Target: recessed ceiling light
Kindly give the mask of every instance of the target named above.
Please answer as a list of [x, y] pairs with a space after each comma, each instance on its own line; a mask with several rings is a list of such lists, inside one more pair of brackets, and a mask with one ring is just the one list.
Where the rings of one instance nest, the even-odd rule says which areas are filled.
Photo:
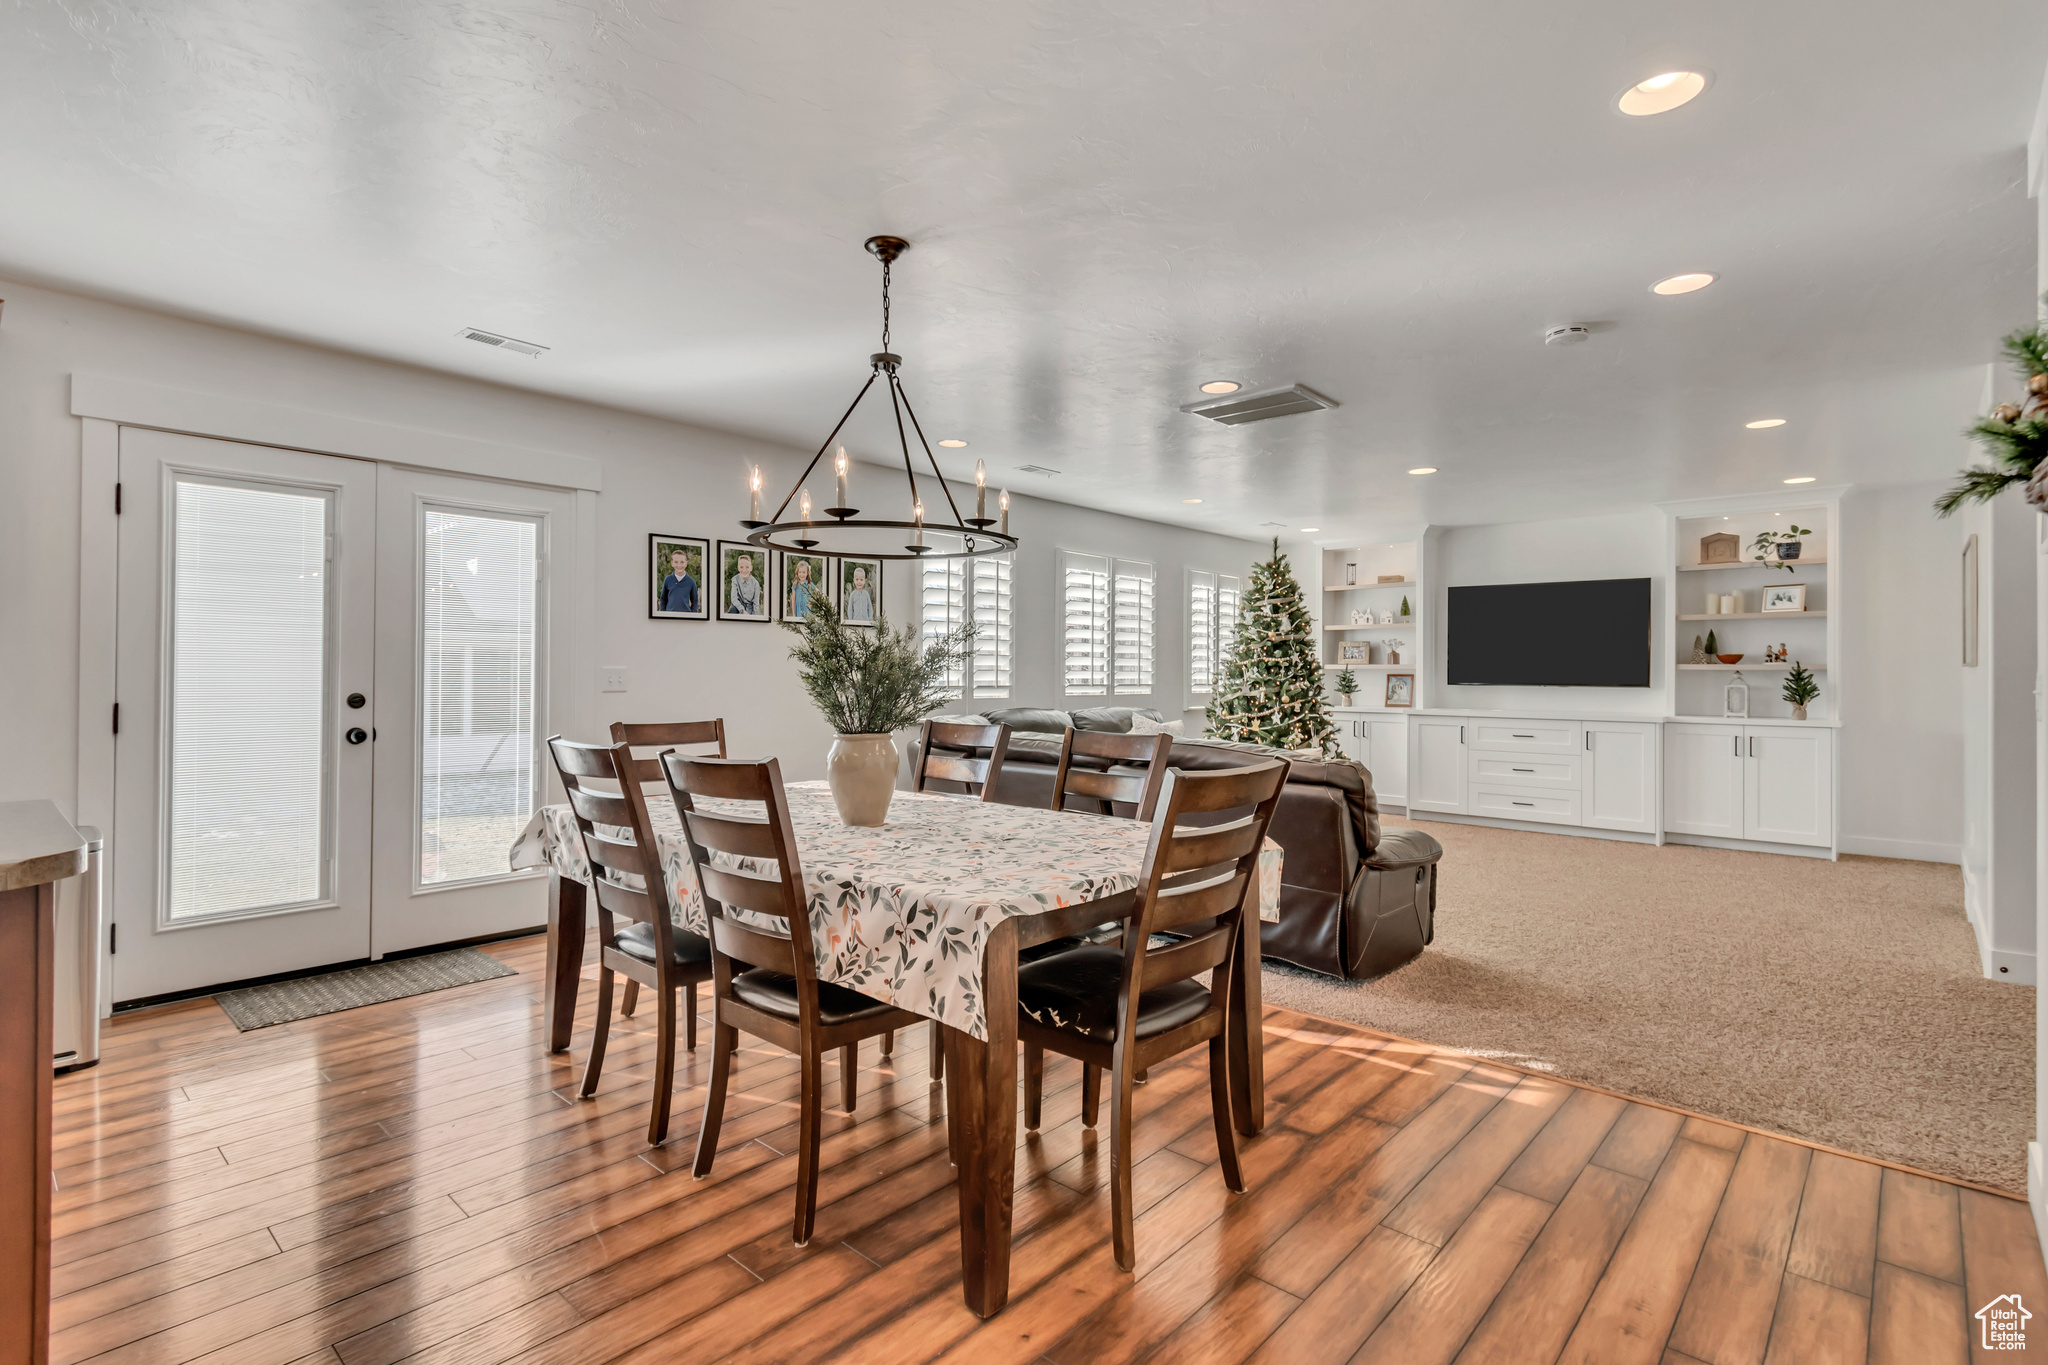
[[1800, 477], [1788, 478], [1782, 481], [1789, 485], [1807, 484], [1816, 481], [1814, 477], [1810, 476], [1804, 476]]
[[1682, 106], [1698, 96], [1705, 89], [1706, 79], [1702, 73], [1687, 71], [1671, 71], [1654, 76], [1631, 87], [1619, 97], [1618, 108], [1622, 113], [1634, 116], [1654, 115]]
[[1320, 528], [1315, 527], [1300, 528], [1300, 532], [1304, 534], [1312, 534], [1320, 532]]
[[965, 440], [954, 438], [940, 439], [937, 443], [940, 447], [955, 448], [965, 448], [969, 443]]
[[1227, 394], [1237, 392], [1241, 387], [1240, 382], [1228, 380], [1211, 380], [1200, 385], [1200, 392], [1212, 394]]
[[1417, 467], [1406, 471], [1411, 475], [1426, 475], [1438, 472], [1436, 467]]
[[1186, 498], [1181, 501], [1185, 504], [1199, 504], [1203, 502], [1203, 499], [1199, 498]]
[[1716, 276], [1711, 273], [1696, 272], [1677, 275], [1659, 281], [1652, 286], [1652, 292], [1661, 295], [1678, 295], [1697, 291], [1715, 282]]
[[1788, 419], [1776, 418], [1751, 421], [1745, 424], [1748, 429], [1763, 429], [1779, 427], [1786, 424]]

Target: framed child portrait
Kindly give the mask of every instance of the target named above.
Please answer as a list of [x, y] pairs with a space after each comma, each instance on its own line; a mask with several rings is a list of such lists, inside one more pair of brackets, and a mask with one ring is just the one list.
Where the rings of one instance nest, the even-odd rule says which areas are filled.
[[839, 596], [837, 600], [842, 619], [847, 625], [873, 627], [879, 619], [882, 599], [882, 575], [883, 561], [876, 559], [843, 558], [838, 561]]
[[710, 616], [706, 567], [710, 546], [707, 539], [652, 532], [649, 537], [649, 618], [679, 620], [707, 620]]
[[717, 620], [726, 621], [769, 622], [773, 620], [773, 589], [768, 580], [771, 563], [769, 552], [748, 543], [719, 540], [718, 545], [718, 576]]
[[785, 623], [808, 619], [811, 602], [821, 598], [830, 601], [833, 581], [828, 556], [786, 553], [779, 555], [781, 570], [777, 618]]

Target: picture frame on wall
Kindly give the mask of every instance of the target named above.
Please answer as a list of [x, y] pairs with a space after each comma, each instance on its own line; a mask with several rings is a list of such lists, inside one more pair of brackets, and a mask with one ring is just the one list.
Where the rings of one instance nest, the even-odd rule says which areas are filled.
[[709, 620], [710, 590], [705, 572], [710, 553], [709, 539], [663, 533], [649, 533], [649, 618], [672, 620]]
[[773, 594], [771, 553], [751, 544], [720, 539], [718, 543], [717, 620], [770, 623], [773, 619]]
[[1391, 708], [1405, 708], [1414, 706], [1414, 675], [1410, 673], [1388, 673], [1386, 677], [1384, 705]]
[[1780, 584], [1766, 586], [1762, 591], [1761, 611], [1765, 613], [1782, 612], [1802, 612], [1806, 610], [1806, 584]]
[[883, 561], [878, 559], [842, 558], [837, 561], [838, 591], [836, 601], [845, 625], [871, 628], [876, 625], [882, 610], [882, 581]]
[[778, 619], [784, 622], [800, 621], [809, 618], [809, 603], [821, 597], [832, 601], [834, 577], [829, 556], [783, 552], [779, 554], [778, 601]]

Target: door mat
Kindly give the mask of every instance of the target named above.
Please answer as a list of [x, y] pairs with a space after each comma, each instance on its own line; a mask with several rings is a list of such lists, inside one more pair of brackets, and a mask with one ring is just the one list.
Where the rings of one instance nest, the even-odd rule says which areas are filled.
[[303, 978], [220, 993], [213, 998], [242, 1032], [413, 996], [519, 973], [498, 959], [475, 948], [467, 947], [445, 952], [382, 962]]

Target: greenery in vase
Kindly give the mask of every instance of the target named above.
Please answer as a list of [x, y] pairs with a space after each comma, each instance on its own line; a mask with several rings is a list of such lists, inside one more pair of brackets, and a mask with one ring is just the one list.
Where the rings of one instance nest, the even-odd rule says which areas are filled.
[[1805, 670], [1802, 663], [1795, 660], [1785, 679], [1782, 695], [1787, 702], [1796, 707], [1804, 707], [1816, 700], [1819, 694], [1819, 688], [1811, 672]]
[[893, 632], [879, 610], [873, 628], [848, 626], [824, 594], [812, 596], [805, 619], [783, 624], [799, 641], [789, 654], [798, 663], [803, 688], [837, 734], [886, 734], [911, 726], [958, 694], [957, 683], [949, 684], [948, 676], [965, 666], [977, 628], [971, 623], [925, 641], [912, 626]]
[[1767, 567], [1782, 568], [1789, 574], [1794, 572], [1796, 564], [1777, 559], [1774, 554], [1775, 547], [1781, 543], [1794, 542], [1803, 536], [1813, 534], [1811, 528], [1798, 528], [1795, 523], [1786, 531], [1766, 531], [1758, 535], [1752, 543], [1751, 549], [1757, 553], [1753, 556], [1757, 562], [1764, 563]]
[[[1933, 503], [1938, 515], [1948, 517], [1969, 502], [1987, 502], [2012, 484], [2029, 484], [2048, 455], [2048, 323], [2010, 333], [2001, 346], [2026, 386], [2025, 404], [2001, 404], [1965, 432], [1985, 447], [1991, 464], [1962, 471], [1959, 482]], [[2028, 498], [2039, 507], [2037, 485], [2030, 485]]]
[[1334, 683], [1335, 691], [1347, 699], [1359, 690], [1359, 684], [1355, 674], [1348, 668], [1344, 668], [1339, 674]]
[[1217, 690], [1205, 713], [1212, 737], [1291, 749], [1313, 749], [1327, 754], [1334, 750], [1336, 729], [1326, 702], [1321, 654], [1301, 589], [1275, 539], [1270, 560], [1254, 565], [1242, 598], [1242, 615], [1225, 658]]

